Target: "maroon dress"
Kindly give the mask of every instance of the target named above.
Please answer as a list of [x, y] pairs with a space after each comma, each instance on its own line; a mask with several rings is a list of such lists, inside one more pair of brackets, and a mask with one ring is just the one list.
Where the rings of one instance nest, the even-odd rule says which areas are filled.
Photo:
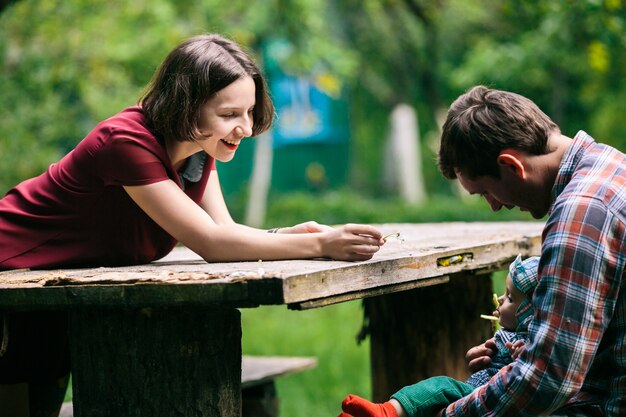
[[[175, 171], [164, 148], [146, 126], [140, 107], [136, 106], [127, 109], [100, 124], [67, 155], [40, 176], [24, 181], [9, 191], [0, 201], [0, 269], [114, 266], [145, 263], [165, 256], [177, 242], [141, 210], [128, 195], [122, 186], [146, 185], [170, 178], [182, 186], [181, 180]], [[208, 157], [198, 182], [190, 182], [183, 187], [187, 195], [198, 204], [201, 200], [211, 171], [215, 166], [213, 158]]]

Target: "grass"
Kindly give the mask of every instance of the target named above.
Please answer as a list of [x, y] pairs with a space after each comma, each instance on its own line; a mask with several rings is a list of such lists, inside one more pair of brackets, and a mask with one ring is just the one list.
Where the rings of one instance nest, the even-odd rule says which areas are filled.
[[277, 389], [280, 401], [280, 413], [281, 417], [335, 416], [339, 414], [341, 400], [349, 393], [354, 393], [364, 396], [369, 396], [371, 392], [369, 361], [369, 345], [367, 341], [360, 345], [356, 344], [356, 336], [361, 327], [362, 319], [361, 301], [354, 301], [317, 309], [304, 311], [289, 311], [283, 306], [273, 306], [242, 310], [243, 339], [242, 344], [244, 354], [302, 356], [315, 356], [318, 360], [318, 366], [310, 370], [277, 379]]

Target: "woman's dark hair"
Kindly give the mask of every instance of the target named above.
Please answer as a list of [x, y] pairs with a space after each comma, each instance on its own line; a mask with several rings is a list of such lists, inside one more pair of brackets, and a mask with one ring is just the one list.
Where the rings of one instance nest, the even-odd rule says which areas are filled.
[[200, 108], [218, 92], [235, 81], [244, 77], [252, 77], [256, 88], [256, 101], [253, 112], [253, 137], [270, 128], [274, 115], [274, 108], [268, 93], [267, 85], [259, 69], [250, 56], [235, 42], [216, 34], [207, 34], [193, 37], [185, 41], [170, 52], [155, 74], [141, 100], [142, 109], [150, 127], [156, 135], [166, 141], [190, 141], [200, 137], [198, 126]]
[[495, 90], [482, 86], [476, 86], [455, 100], [449, 110], [443, 128], [438, 159], [439, 169], [446, 178], [455, 180], [457, 169], [470, 178], [484, 176], [501, 177], [497, 161], [499, 154], [505, 149], [516, 149], [537, 155], [544, 154], [549, 136], [554, 133], [560, 133], [558, 126], [529, 99], [520, 95], [505, 91]]

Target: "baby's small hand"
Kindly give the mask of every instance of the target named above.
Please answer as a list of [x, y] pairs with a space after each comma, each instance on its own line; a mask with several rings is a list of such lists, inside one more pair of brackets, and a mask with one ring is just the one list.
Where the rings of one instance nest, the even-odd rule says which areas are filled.
[[525, 345], [524, 341], [519, 340], [513, 343], [509, 342], [505, 343], [506, 348], [511, 352], [511, 356], [513, 360], [515, 360], [519, 357], [522, 352]]

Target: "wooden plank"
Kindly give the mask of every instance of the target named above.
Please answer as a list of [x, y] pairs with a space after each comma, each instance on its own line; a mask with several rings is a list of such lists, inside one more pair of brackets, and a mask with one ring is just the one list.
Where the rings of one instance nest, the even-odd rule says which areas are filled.
[[448, 283], [450, 278], [446, 276], [422, 279], [418, 281], [408, 282], [400, 284], [343, 294], [331, 297], [310, 300], [298, 303], [288, 304], [288, 308], [295, 310], [303, 310], [322, 307], [338, 303], [382, 295], [400, 292], [428, 286], [444, 284]]
[[241, 380], [242, 388], [247, 388], [273, 380], [280, 376], [284, 376], [314, 368], [317, 364], [317, 360], [312, 357], [296, 357], [274, 356], [252, 356], [244, 355], [242, 358], [242, 373]]
[[[492, 269], [496, 266], [504, 267], [519, 254], [526, 256], [540, 254], [542, 225], [535, 223], [525, 223], [520, 230], [518, 223], [506, 224], [477, 223], [460, 226], [456, 224], [445, 224], [433, 229], [432, 225], [407, 227], [398, 227], [405, 237], [404, 242], [390, 242], [384, 246], [374, 260], [330, 269], [290, 276], [283, 278], [284, 303], [295, 304], [311, 300], [331, 297], [353, 291], [359, 291], [466, 271]], [[442, 229], [440, 234], [433, 232]]]
[[0, 273], [0, 310], [88, 306], [185, 305], [221, 305], [244, 307], [266, 304], [303, 304], [312, 300], [351, 298], [348, 294], [365, 296], [380, 288], [392, 291], [395, 285], [444, 276], [462, 271], [483, 270], [503, 267], [519, 253], [526, 256], [540, 253], [542, 223], [532, 222], [388, 224], [378, 226], [386, 233], [400, 232], [402, 241], [390, 239], [373, 259], [363, 262], [345, 262], [322, 259], [311, 260], [207, 263], [185, 248], [178, 248], [162, 260], [146, 265], [112, 268], [71, 269], [47, 271], [18, 270]]
[[70, 402], [66, 402], [62, 404], [62, 405], [60, 413], [58, 417], [73, 417], [73, 404]]
[[208, 285], [201, 284], [193, 285], [142, 284], [92, 285], [30, 288], [0, 288], [0, 311], [16, 311], [47, 310], [65, 308], [79, 308], [93, 306], [105, 307], [128, 308], [147, 306], [167, 306], [171, 307], [194, 306], [255, 307], [261, 304], [277, 304], [281, 303], [280, 291], [272, 291], [272, 282], [266, 281], [263, 286], [263, 290], [258, 296], [254, 295], [256, 290], [255, 283], [240, 283]]

